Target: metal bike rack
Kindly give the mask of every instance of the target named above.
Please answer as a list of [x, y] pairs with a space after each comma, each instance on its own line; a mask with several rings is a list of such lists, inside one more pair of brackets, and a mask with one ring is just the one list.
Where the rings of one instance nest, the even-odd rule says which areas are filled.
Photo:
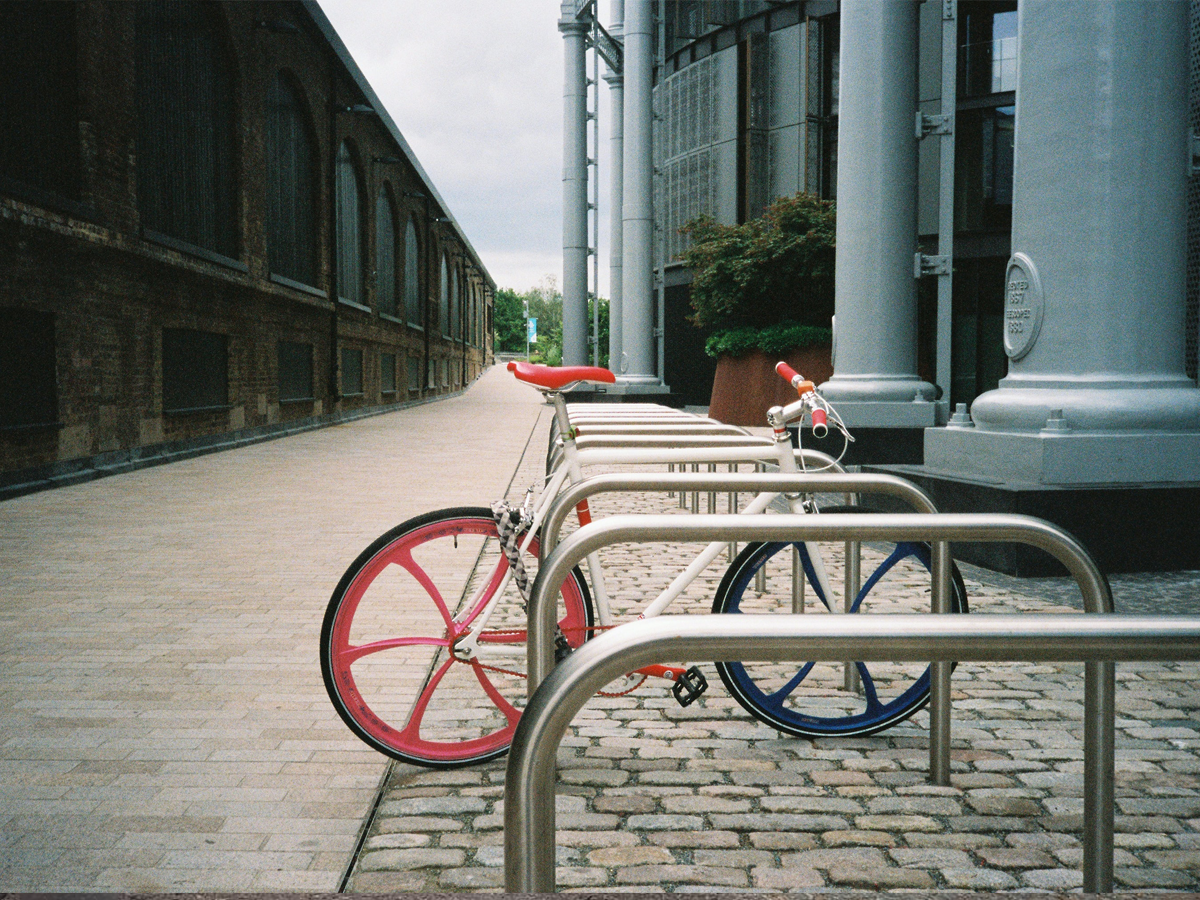
[[[829, 653], [869, 661], [1085, 661], [1083, 890], [1088, 893], [1113, 891], [1114, 675], [1116, 660], [1169, 661], [1200, 659], [1200, 617], [1059, 616], [1047, 615], [938, 616], [909, 615], [826, 617], [743, 615], [693, 617], [667, 616], [625, 624], [579, 647], [548, 676], [522, 713], [511, 744], [505, 779], [505, 890], [514, 893], [545, 893], [555, 890], [555, 781], [557, 748], [573, 717], [603, 685], [640, 666], [672, 659], [798, 661]], [[953, 529], [948, 524], [935, 530], [941, 538]]]
[[593, 476], [564, 488], [548, 510], [541, 530], [541, 553], [545, 559], [557, 545], [561, 530], [572, 509], [580, 502], [597, 494], [614, 492], [693, 491], [717, 491], [799, 493], [885, 494], [905, 501], [918, 513], [937, 513], [936, 508], [926, 493], [914, 484], [898, 477], [884, 474], [812, 473], [701, 473], [605, 474]]
[[[553, 646], [556, 598], [571, 569], [589, 554], [611, 544], [630, 542], [800, 541], [926, 541], [932, 544], [932, 589], [936, 613], [949, 613], [951, 555], [948, 541], [1024, 543], [1047, 551], [1062, 563], [1080, 587], [1086, 613], [1113, 613], [1111, 589], [1090, 555], [1074, 537], [1056, 525], [1034, 517], [1006, 514], [865, 514], [825, 513], [818, 515], [698, 515], [692, 516], [616, 515], [584, 526], [556, 547], [540, 567], [528, 604], [528, 678], [530, 695], [554, 667]], [[931, 677], [930, 744], [930, 777], [934, 784], [949, 785], [950, 711], [950, 665], [935, 660]]]

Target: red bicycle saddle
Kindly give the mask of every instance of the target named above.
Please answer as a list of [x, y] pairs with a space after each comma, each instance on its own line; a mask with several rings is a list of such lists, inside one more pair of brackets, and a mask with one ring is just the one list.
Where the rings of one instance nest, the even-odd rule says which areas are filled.
[[587, 366], [553, 367], [519, 361], [510, 361], [507, 365], [508, 370], [514, 373], [517, 379], [543, 389], [556, 390], [577, 382], [604, 383], [615, 383], [615, 376], [609, 369]]

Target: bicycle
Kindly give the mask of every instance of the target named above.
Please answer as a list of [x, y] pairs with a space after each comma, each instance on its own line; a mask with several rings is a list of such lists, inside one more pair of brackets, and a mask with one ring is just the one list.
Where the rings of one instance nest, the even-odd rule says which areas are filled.
[[[563, 394], [579, 383], [613, 383], [613, 373], [594, 367], [554, 368], [509, 362], [515, 377], [541, 390], [554, 407], [561, 443], [561, 462], [548, 473], [539, 496], [531, 486], [521, 506], [461, 507], [432, 512], [406, 521], [380, 536], [350, 565], [333, 592], [324, 617], [320, 645], [323, 679], [337, 713], [360, 739], [391, 758], [428, 767], [449, 768], [487, 761], [506, 752], [525, 698], [525, 597], [539, 550], [538, 531], [547, 510], [565, 483], [579, 481], [586, 466], [730, 462], [772, 463], [783, 472], [799, 472], [787, 425], [805, 418], [819, 437], [832, 425], [852, 440], [838, 416], [809, 383], [781, 362], [777, 371], [797, 389], [798, 401], [769, 411], [772, 439], [734, 441], [735, 446], [675, 447], [648, 446], [580, 449], [581, 436], [570, 417]], [[863, 693], [830, 686], [841, 676], [844, 660], [786, 669], [779, 664], [717, 663], [721, 680], [747, 712], [780, 731], [802, 737], [873, 734], [909, 717], [929, 701], [929, 669], [854, 665]], [[802, 611], [806, 584], [826, 611], [836, 611], [825, 552], [817, 544], [769, 542], [746, 545], [721, 579], [711, 610], [718, 613]], [[560, 588], [556, 655], [560, 658], [614, 619], [599, 557], [587, 558], [591, 586], [578, 566]], [[916, 585], [930, 566], [928, 545], [901, 543], [874, 554], [877, 566], [845, 610], [856, 614], [880, 599], [882, 579]], [[636, 688], [646, 676], [666, 677], [678, 702], [687, 706], [708, 687], [697, 667], [647, 666], [621, 692]], [[660, 614], [729, 545], [710, 544], [640, 613], [640, 618]], [[967, 613], [966, 589], [955, 566], [952, 572], [951, 612]], [[762, 492], [744, 505], [743, 514], [763, 514], [779, 495]], [[791, 512], [818, 512], [812, 497], [786, 496]], [[576, 509], [581, 526], [591, 520], [586, 502]], [[801, 608], [795, 609], [798, 572]]]

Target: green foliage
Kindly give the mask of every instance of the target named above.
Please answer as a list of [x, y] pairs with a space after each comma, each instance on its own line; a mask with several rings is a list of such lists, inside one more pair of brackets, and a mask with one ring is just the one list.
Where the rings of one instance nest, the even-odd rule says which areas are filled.
[[[553, 278], [548, 276], [536, 287], [522, 293], [506, 288], [497, 291], [495, 316], [497, 349], [510, 352], [524, 352], [526, 336], [526, 306], [530, 317], [537, 318], [537, 341], [530, 346], [530, 360], [549, 365], [562, 365], [562, 297]], [[599, 302], [600, 366], [607, 366], [609, 333], [609, 301], [602, 297]], [[587, 331], [591, 336], [594, 301], [589, 300], [588, 308]], [[503, 320], [507, 325], [502, 333], [502, 303], [504, 308]], [[589, 343], [588, 360], [590, 364], [591, 356]]]
[[526, 332], [522, 297], [511, 289], [503, 288], [497, 291], [494, 302], [495, 350], [503, 352], [524, 352]]
[[768, 355], [782, 355], [794, 349], [805, 349], [811, 346], [830, 343], [833, 331], [829, 328], [791, 323], [781, 323], [761, 329], [750, 326], [745, 326], [717, 331], [708, 338], [705, 347], [706, 354], [712, 357], [728, 356], [740, 357], [757, 350]]
[[786, 321], [825, 327], [833, 313], [835, 214], [834, 204], [807, 193], [775, 200], [760, 218], [735, 226], [723, 225], [706, 216], [691, 221], [680, 230], [692, 240], [680, 258], [694, 273], [691, 287], [692, 323], [702, 328], [766, 327]]

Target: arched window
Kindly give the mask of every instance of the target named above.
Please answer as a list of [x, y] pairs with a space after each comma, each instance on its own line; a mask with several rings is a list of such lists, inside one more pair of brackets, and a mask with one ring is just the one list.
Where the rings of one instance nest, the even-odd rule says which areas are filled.
[[461, 291], [460, 286], [461, 276], [456, 267], [451, 280], [450, 307], [450, 330], [454, 340], [461, 340], [462, 336], [461, 323]]
[[442, 336], [451, 337], [450, 312], [450, 278], [446, 256], [443, 252], [440, 258], [439, 293], [439, 320]]
[[0, 17], [0, 47], [4, 47], [5, 60], [0, 69], [0, 176], [27, 187], [48, 191], [69, 199], [79, 199], [80, 159], [76, 57], [76, 3], [24, 3], [7, 5]]
[[266, 108], [267, 219], [266, 228], [268, 262], [271, 273], [311, 287], [317, 283], [316, 168], [314, 143], [301, 94], [292, 81], [282, 73], [277, 73], [269, 86]]
[[390, 194], [386, 187], [381, 187], [377, 198], [376, 209], [376, 287], [378, 312], [392, 316], [397, 314], [396, 241], [395, 213]]
[[404, 279], [405, 307], [409, 324], [420, 327], [423, 325], [423, 305], [419, 282], [419, 249], [415, 225], [411, 218], [407, 222], [405, 232]]
[[360, 182], [354, 157], [347, 143], [343, 142], [339, 147], [336, 160], [336, 233], [337, 293], [340, 298], [364, 306], [362, 236], [361, 223]]
[[137, 144], [136, 149], [138, 206], [143, 228], [153, 237], [164, 236], [231, 258], [239, 255], [233, 85], [232, 67], [210, 5], [201, 3], [169, 3], [156, 0], [136, 3]]

